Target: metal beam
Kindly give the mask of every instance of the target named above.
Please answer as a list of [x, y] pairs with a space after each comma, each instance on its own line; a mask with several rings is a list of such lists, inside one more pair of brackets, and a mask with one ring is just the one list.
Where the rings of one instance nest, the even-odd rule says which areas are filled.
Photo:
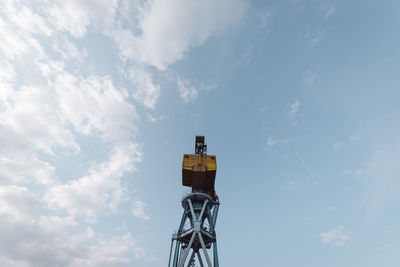
[[191, 264], [194, 259], [195, 255], [195, 251], [193, 251], [188, 263], [187, 267], [191, 267]]
[[208, 202], [207, 198], [204, 203], [198, 219], [199, 220], [201, 221], [202, 219], [202, 217], [206, 207], [207, 207]]
[[215, 232], [215, 228], [212, 217], [210, 209], [207, 209], [208, 218], [207, 216], [207, 218], [209, 223], [210, 229], [210, 230], [213, 234]]
[[214, 267], [219, 267], [219, 262], [217, 248], [217, 241], [215, 240], [213, 244], [213, 248], [214, 260]]
[[174, 258], [173, 267], [179, 267], [177, 266], [179, 254], [179, 248], [180, 242], [181, 241], [177, 240], [175, 245], [176, 245], [174, 256]]
[[182, 266], [183, 266], [185, 262], [190, 249], [194, 240], [196, 234], [194, 231], [190, 240], [186, 250], [185, 251], [182, 258], [181, 265]]
[[194, 231], [192, 227], [191, 229], [189, 229], [181, 234], [180, 233], [179, 238], [181, 238], [185, 237], [190, 234]]
[[186, 211], [185, 209], [183, 213], [183, 214], [179, 228], [179, 231], [183, 230], [184, 224], [185, 223], [187, 218]]
[[200, 241], [203, 251], [203, 253], [204, 253], [209, 267], [212, 267], [211, 261], [207, 252], [207, 250], [205, 246], [204, 241], [202, 237], [201, 233], [198, 233], [198, 234]]
[[199, 261], [201, 267], [204, 267], [204, 265], [200, 254], [198, 250], [197, 254]]
[[170, 267], [171, 258], [172, 254], [173, 244], [174, 240], [172, 239], [171, 241], [170, 252], [169, 256], [168, 267]]
[[[184, 197], [183, 204], [184, 211], [181, 219], [179, 228], [177, 233], [172, 236], [172, 239], [168, 267], [171, 267], [172, 248], [176, 239], [175, 248], [174, 259], [172, 263], [172, 267], [191, 267], [191, 263], [199, 263], [201, 267], [219, 267], [216, 242], [215, 225], [213, 218], [213, 209], [216, 202], [213, 201], [209, 195], [202, 193], [193, 193]], [[184, 225], [190, 222], [189, 228]], [[206, 229], [206, 219], [209, 222]], [[214, 246], [210, 249], [207, 249], [210, 245]], [[202, 253], [198, 250], [203, 250], [203, 253]], [[198, 260], [195, 259], [197, 254]]]
[[190, 211], [192, 215], [192, 220], [196, 220], [197, 219], [195, 214], [194, 211], [192, 203], [190, 199], [187, 200], [189, 205]]

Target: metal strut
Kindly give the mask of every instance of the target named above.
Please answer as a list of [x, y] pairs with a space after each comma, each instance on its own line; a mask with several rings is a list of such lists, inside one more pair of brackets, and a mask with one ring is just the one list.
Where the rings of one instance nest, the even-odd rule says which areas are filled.
[[212, 217], [213, 225], [215, 227], [218, 214], [219, 206], [219, 202], [218, 200], [214, 206]]
[[[204, 267], [204, 258], [207, 267], [219, 267], [216, 239], [215, 226], [217, 218], [219, 204], [218, 199], [214, 200], [208, 194], [197, 192], [193, 192], [183, 197], [182, 205], [184, 209], [181, 222], [177, 233], [172, 236], [172, 242], [176, 241], [175, 244], [175, 252], [172, 264], [172, 267], [188, 267], [195, 266], [196, 261], [202, 267]], [[171, 259], [172, 251], [172, 245], [171, 243], [170, 257]], [[185, 223], [189, 220], [190, 224]], [[209, 225], [205, 224], [206, 220]], [[170, 267], [170, 260], [168, 266]]]

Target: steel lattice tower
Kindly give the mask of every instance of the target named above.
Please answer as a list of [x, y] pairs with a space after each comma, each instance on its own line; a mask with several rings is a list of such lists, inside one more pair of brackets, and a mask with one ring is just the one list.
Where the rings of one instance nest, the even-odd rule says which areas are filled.
[[220, 203], [217, 195], [215, 194], [214, 185], [216, 169], [216, 161], [215, 156], [207, 156], [203, 136], [196, 136], [195, 155], [184, 155], [183, 168], [183, 185], [192, 187], [192, 192], [185, 195], [182, 200], [183, 213], [178, 231], [172, 236], [168, 267], [171, 267], [171, 260], [174, 243], [175, 247], [173, 256], [172, 267], [191, 267], [195, 266], [196, 259], [201, 267], [207, 266], [210, 267], [219, 267], [215, 227]]

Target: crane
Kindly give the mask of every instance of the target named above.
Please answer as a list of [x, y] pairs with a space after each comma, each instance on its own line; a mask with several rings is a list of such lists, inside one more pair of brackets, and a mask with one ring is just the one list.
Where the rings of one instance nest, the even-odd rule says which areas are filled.
[[168, 267], [170, 267], [173, 247], [175, 242], [175, 249], [172, 263], [172, 267], [190, 267], [195, 266], [196, 258], [201, 267], [204, 267], [204, 262], [210, 267], [219, 267], [217, 247], [217, 241], [215, 227], [220, 203], [214, 187], [217, 167], [216, 155], [207, 155], [207, 147], [204, 136], [196, 136], [195, 141], [195, 154], [184, 154], [182, 165], [182, 185], [191, 188], [191, 191], [183, 196], [181, 203], [183, 208], [183, 213], [178, 230], [172, 236]]

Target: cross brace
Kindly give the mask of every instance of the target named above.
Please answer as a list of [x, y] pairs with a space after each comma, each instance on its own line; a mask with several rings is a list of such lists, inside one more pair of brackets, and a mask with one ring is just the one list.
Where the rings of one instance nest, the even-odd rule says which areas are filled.
[[[175, 250], [172, 265], [172, 267], [190, 267], [194, 265], [196, 257], [201, 267], [204, 267], [203, 259], [204, 257], [208, 267], [219, 267], [217, 248], [217, 243], [215, 230], [215, 226], [219, 204], [218, 200], [214, 201], [209, 195], [202, 193], [195, 192], [187, 195], [183, 198], [182, 203], [184, 210], [179, 228], [176, 234], [172, 236], [171, 246], [168, 267], [170, 267], [173, 244], [175, 241]], [[212, 254], [212, 262], [210, 256]]]

